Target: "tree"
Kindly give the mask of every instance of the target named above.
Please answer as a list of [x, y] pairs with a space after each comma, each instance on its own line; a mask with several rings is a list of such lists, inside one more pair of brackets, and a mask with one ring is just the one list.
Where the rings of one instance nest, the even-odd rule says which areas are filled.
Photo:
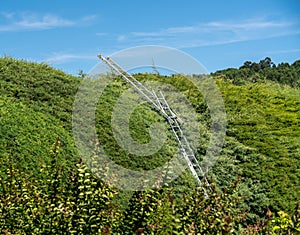
[[245, 68], [251, 68], [252, 62], [251, 61], [248, 61], [244, 62], [244, 63], [240, 68], [240, 69]]
[[260, 69], [270, 68], [274, 63], [272, 62], [270, 57], [266, 57], [265, 59], [261, 60], [260, 59], [259, 65]]
[[255, 71], [256, 72], [258, 72], [260, 69], [260, 65], [258, 63], [254, 62], [251, 64], [251, 69]]

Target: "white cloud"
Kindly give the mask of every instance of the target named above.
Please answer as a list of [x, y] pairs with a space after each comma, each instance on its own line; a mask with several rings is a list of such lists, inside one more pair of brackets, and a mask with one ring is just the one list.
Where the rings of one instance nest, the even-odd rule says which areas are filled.
[[126, 40], [126, 36], [124, 35], [120, 35], [117, 37], [117, 41], [121, 42]]
[[96, 36], [101, 36], [99, 37], [103, 36], [107, 36], [109, 34], [104, 32], [103, 32], [100, 32], [96, 33]]
[[286, 50], [282, 50], [268, 51], [267, 54], [279, 54], [292, 53], [296, 53], [300, 52], [300, 49], [288, 49]]
[[161, 32], [133, 32], [131, 33], [133, 36], [140, 37], [151, 37], [162, 36]]
[[63, 18], [59, 16], [52, 14], [38, 14], [29, 12], [13, 13], [2, 12], [0, 15], [6, 23], [1, 25], [0, 26], [0, 32], [12, 32], [16, 31], [39, 30], [44, 30], [61, 27], [68, 27], [80, 24], [88, 23], [93, 21], [97, 17], [94, 15], [86, 16], [77, 20], [72, 20]]
[[246, 30], [256, 30], [260, 29], [277, 28], [285, 27], [289, 26], [293, 24], [292, 22], [280, 21], [282, 22], [269, 21], [259, 18], [257, 19], [250, 19], [239, 23], [229, 22], [212, 22], [205, 24], [209, 27], [216, 29], [230, 29], [235, 30], [233, 29]]
[[84, 55], [80, 54], [64, 53], [53, 53], [52, 55], [45, 59], [40, 62], [44, 62], [48, 64], [55, 65], [68, 63], [68, 62], [76, 60], [97, 60], [97, 57], [94, 55]]
[[183, 48], [205, 46], [231, 43], [245, 41], [262, 39], [287, 35], [297, 34], [300, 33], [300, 27], [296, 22], [290, 21], [280, 21], [270, 20], [263, 18], [255, 18], [251, 19], [246, 19], [238, 22], [228, 21], [218, 21], [202, 23], [192, 25], [166, 28], [155, 31], [131, 32], [127, 34], [119, 35], [118, 40], [119, 43], [126, 43], [134, 45], [159, 43], [178, 48]]
[[184, 27], [174, 27], [168, 28], [164, 31], [167, 31], [165, 32], [171, 34], [184, 33], [188, 33], [193, 32], [198, 29], [197, 28], [196, 26], [186, 26]]
[[12, 19], [13, 18], [15, 14], [12, 12], [1, 12], [0, 15], [1, 15], [5, 18], [8, 19]]
[[74, 22], [69, 20], [64, 19], [53, 15], [45, 15], [41, 17], [32, 16], [26, 17], [20, 21], [14, 23], [15, 27], [21, 29], [47, 29], [57, 27], [64, 27], [74, 25]]
[[82, 17], [80, 21], [84, 23], [90, 23], [94, 21], [97, 17], [97, 15], [90, 15]]

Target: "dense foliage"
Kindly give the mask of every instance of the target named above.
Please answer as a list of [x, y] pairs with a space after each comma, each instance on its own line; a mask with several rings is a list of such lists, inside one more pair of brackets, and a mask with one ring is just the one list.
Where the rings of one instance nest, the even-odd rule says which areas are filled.
[[224, 76], [226, 80], [230, 80], [234, 84], [238, 85], [242, 85], [248, 82], [256, 82], [266, 80], [270, 81], [274, 81], [280, 84], [285, 84], [296, 88], [300, 88], [300, 59], [291, 64], [285, 62], [279, 63], [277, 66], [268, 56], [266, 58], [257, 63], [257, 62], [246, 61], [239, 69], [231, 68], [226, 69], [215, 72], [213, 75], [220, 75]]
[[75, 95], [79, 86], [80, 80], [77, 78], [66, 74], [59, 70], [56, 70], [45, 64], [39, 64], [16, 60], [9, 57], [0, 59], [0, 95], [10, 97], [16, 102], [20, 102], [33, 109], [50, 115], [62, 121], [62, 126], [70, 129], [71, 127], [72, 109]]
[[[163, 188], [131, 193], [118, 190], [96, 178], [78, 156], [72, 137], [71, 123], [74, 98], [82, 79], [67, 75], [44, 64], [31, 63], [10, 58], [0, 58], [0, 65], [0, 207], [0, 231], [6, 234], [193, 234], [297, 234], [300, 230], [299, 218], [300, 140], [300, 121], [299, 60], [291, 65], [283, 64], [275, 66], [268, 58], [257, 63], [247, 62], [239, 69], [231, 69], [217, 72], [214, 77], [224, 99], [227, 115], [228, 126], [224, 146], [218, 161], [208, 176], [214, 186], [209, 199], [205, 199], [202, 192], [196, 185], [188, 170], [173, 182]], [[159, 152], [146, 159], [128, 153], [118, 146], [111, 131], [111, 117], [114, 105], [120, 96], [128, 87], [122, 80], [116, 79], [104, 91], [97, 104], [96, 123], [99, 142], [113, 160], [127, 168], [142, 170], [152, 169], [166, 162], [173, 155], [175, 142], [170, 136]], [[183, 75], [162, 76], [151, 74], [135, 74], [136, 78], [141, 81], [157, 81], [172, 85], [186, 95], [196, 111], [200, 130], [200, 145], [196, 147], [196, 154], [200, 160], [205, 154], [209, 140], [210, 120], [209, 111], [199, 91]], [[148, 105], [141, 105], [133, 112], [130, 122], [132, 138], [146, 144], [149, 140], [148, 127], [161, 119]]]
[[57, 162], [60, 150], [60, 143], [58, 138], [52, 148], [52, 161], [47, 165], [42, 165], [39, 170], [44, 176], [43, 180], [35, 178], [31, 179], [29, 175], [21, 171], [12, 164], [10, 159], [1, 158], [1, 163], [8, 168], [0, 178], [0, 229], [5, 234], [134, 234], [263, 234], [297, 234], [300, 230], [300, 210], [296, 208], [294, 214], [290, 216], [284, 212], [280, 211], [277, 216], [268, 211], [266, 220], [251, 224], [243, 229], [246, 213], [237, 207], [240, 197], [233, 196], [236, 192], [236, 185], [231, 185], [226, 192], [220, 194], [214, 190], [210, 193], [210, 197], [206, 199], [199, 188], [191, 189], [187, 194], [182, 194], [180, 198], [174, 192], [172, 188], [166, 187], [160, 189], [135, 192], [130, 199], [126, 208], [122, 209], [113, 201], [118, 195], [118, 191], [93, 176], [84, 164], [80, 161], [75, 165], [67, 176], [63, 176], [63, 167]]
[[220, 88], [224, 94], [228, 117], [229, 131], [228, 135], [232, 136], [245, 145], [256, 150], [257, 154], [254, 156], [245, 155], [240, 159], [243, 169], [242, 176], [253, 179], [264, 184], [267, 190], [266, 194], [270, 201], [271, 208], [277, 209], [292, 209], [290, 205], [296, 203], [299, 199], [300, 186], [299, 182], [300, 176], [299, 166], [300, 146], [300, 130], [299, 126], [300, 122], [300, 93], [296, 90], [289, 87], [283, 87], [277, 84], [267, 84], [261, 83], [249, 84], [238, 87], [230, 83], [221, 83]]

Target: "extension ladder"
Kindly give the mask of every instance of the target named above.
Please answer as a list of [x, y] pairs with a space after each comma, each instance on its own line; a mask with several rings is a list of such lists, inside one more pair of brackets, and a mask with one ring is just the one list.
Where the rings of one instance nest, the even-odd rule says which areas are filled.
[[[139, 93], [167, 120], [176, 139], [180, 152], [186, 161], [188, 165], [191, 172], [195, 178], [199, 185], [203, 191], [205, 197], [208, 198], [208, 191], [211, 191], [211, 187], [198, 161], [181, 128], [181, 124], [183, 123], [172, 110], [169, 105], [163, 94], [159, 89], [158, 96], [154, 91], [150, 91], [141, 83], [128, 73], [120, 66], [109, 57], [103, 57], [102, 55], [98, 55], [99, 58], [114, 71], [119, 75]], [[202, 182], [201, 177], [204, 181], [204, 186]]]

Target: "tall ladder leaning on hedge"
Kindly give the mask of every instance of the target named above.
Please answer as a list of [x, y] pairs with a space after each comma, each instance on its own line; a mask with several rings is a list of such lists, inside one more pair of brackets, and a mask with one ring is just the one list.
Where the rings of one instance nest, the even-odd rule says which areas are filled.
[[[120, 66], [109, 57], [103, 57], [102, 55], [98, 55], [99, 58], [114, 71], [119, 75], [129, 84], [153, 106], [168, 122], [175, 137], [177, 141], [180, 151], [187, 163], [193, 175], [203, 191], [206, 198], [208, 198], [208, 191], [212, 191], [210, 185], [198, 161], [195, 156], [194, 152], [188, 142], [180, 126], [184, 123], [176, 115], [172, 110], [169, 105], [162, 92], [159, 90], [157, 95], [154, 90], [150, 91], [141, 83], [128, 73]], [[204, 182], [202, 183], [201, 178]]]

